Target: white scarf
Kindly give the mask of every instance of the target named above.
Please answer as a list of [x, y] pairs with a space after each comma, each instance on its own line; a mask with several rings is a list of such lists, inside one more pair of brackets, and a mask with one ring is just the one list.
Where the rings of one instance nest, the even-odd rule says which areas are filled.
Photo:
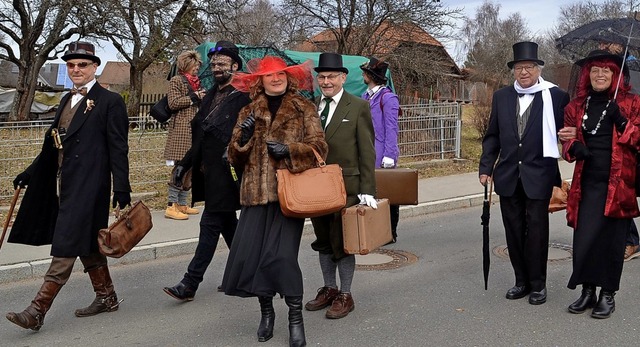
[[559, 158], [560, 154], [558, 150], [558, 146], [557, 133], [553, 108], [553, 102], [549, 89], [557, 86], [550, 82], [546, 81], [540, 76], [537, 84], [527, 88], [522, 88], [517, 81], [514, 81], [514, 87], [518, 94], [534, 94], [541, 91], [542, 93], [543, 109], [542, 119], [543, 145], [543, 156], [546, 157]]

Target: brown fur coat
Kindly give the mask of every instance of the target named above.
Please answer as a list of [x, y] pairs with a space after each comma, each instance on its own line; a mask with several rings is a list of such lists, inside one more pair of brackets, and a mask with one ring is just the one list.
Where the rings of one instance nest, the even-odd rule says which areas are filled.
[[[301, 172], [316, 165], [316, 161], [312, 146], [325, 159], [327, 155], [328, 149], [315, 105], [310, 101], [295, 93], [288, 92], [282, 99], [282, 103], [274, 119], [269, 111], [266, 95], [260, 95], [250, 104], [241, 109], [228, 151], [229, 161], [237, 168], [243, 168], [243, 174], [240, 195], [240, 203], [244, 206], [262, 205], [278, 201], [277, 192], [276, 169], [287, 168], [292, 172]], [[291, 157], [281, 160], [275, 160], [268, 154], [266, 141], [276, 141], [288, 145]], [[246, 145], [241, 147], [239, 143], [242, 132], [239, 126], [253, 112], [255, 119], [255, 130], [253, 136]]]

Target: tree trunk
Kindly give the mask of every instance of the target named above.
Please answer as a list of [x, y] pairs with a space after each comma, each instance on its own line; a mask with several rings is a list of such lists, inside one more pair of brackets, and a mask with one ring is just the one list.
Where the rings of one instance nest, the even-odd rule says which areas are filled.
[[[30, 120], [30, 110], [35, 96], [36, 84], [38, 77], [41, 64], [34, 61], [27, 61], [24, 68], [19, 68], [19, 72], [17, 81], [16, 92], [11, 110], [9, 116], [9, 120], [16, 121], [23, 121]], [[28, 83], [28, 81], [33, 81], [33, 83]]]
[[130, 118], [139, 118], [139, 107], [142, 93], [143, 77], [143, 71], [138, 71], [132, 63], [130, 70], [130, 77], [129, 98], [127, 104], [127, 113]]

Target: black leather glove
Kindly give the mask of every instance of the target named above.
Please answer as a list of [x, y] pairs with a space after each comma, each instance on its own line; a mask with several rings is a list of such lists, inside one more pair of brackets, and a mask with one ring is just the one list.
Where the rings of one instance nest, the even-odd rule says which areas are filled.
[[222, 157], [222, 161], [224, 165], [229, 165], [228, 156], [228, 147], [229, 146], [225, 147]]
[[588, 148], [581, 142], [579, 142], [575, 141], [570, 150], [576, 158], [578, 160], [584, 160], [590, 157], [590, 152]]
[[17, 175], [16, 177], [13, 181], [14, 191], [19, 186], [24, 189], [29, 183], [31, 176], [26, 171]]
[[172, 175], [171, 179], [174, 185], [178, 188], [182, 186], [183, 182], [183, 178], [186, 172], [184, 166], [178, 164], [175, 167], [172, 171]]
[[117, 204], [118, 205], [120, 209], [124, 209], [127, 205], [130, 205], [131, 201], [131, 197], [130, 192], [124, 192], [114, 191], [113, 194], [113, 198], [112, 207], [115, 208]]
[[189, 92], [188, 96], [189, 96], [194, 106], [195, 105], [199, 105], [201, 101], [200, 97], [194, 92]]
[[268, 152], [273, 158], [278, 160], [283, 159], [289, 157], [290, 153], [289, 152], [289, 148], [287, 145], [274, 141], [266, 141]]
[[240, 127], [242, 131], [242, 135], [240, 141], [240, 145], [243, 146], [247, 144], [250, 139], [253, 135], [255, 128], [255, 119], [253, 114], [250, 114], [249, 117], [244, 120], [240, 125]]
[[628, 121], [626, 117], [622, 114], [618, 105], [613, 99], [609, 105], [607, 109], [607, 114], [611, 119], [615, 125], [618, 132], [623, 132], [626, 126], [627, 121]]

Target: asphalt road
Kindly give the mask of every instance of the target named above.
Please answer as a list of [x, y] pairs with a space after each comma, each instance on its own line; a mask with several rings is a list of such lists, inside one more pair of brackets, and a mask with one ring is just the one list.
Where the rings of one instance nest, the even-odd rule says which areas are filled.
[[[513, 273], [507, 259], [493, 254], [488, 291], [484, 290], [482, 277], [480, 208], [468, 208], [404, 219], [400, 223], [398, 243], [386, 248], [414, 253], [419, 259], [414, 263], [394, 269], [378, 271], [357, 271], [352, 290], [356, 305], [355, 311], [342, 320], [326, 320], [323, 311], [304, 313], [308, 346], [637, 346], [640, 313], [639, 296], [640, 261], [635, 260], [625, 264], [620, 293], [616, 297], [618, 308], [609, 320], [595, 320], [587, 314], [573, 315], [565, 309], [580, 294], [565, 287], [571, 272], [571, 260], [550, 261], [548, 268], [548, 302], [539, 306], [529, 305], [526, 299], [511, 301], [504, 298], [505, 291], [514, 284]], [[259, 319], [259, 306], [256, 298], [242, 299], [218, 293], [215, 288], [220, 283], [227, 254], [225, 249], [217, 254], [193, 302], [181, 303], [163, 293], [162, 287], [178, 283], [191, 257], [184, 256], [141, 263], [115, 266], [111, 269], [118, 296], [124, 300], [119, 311], [86, 318], [75, 318], [73, 310], [91, 303], [93, 295], [87, 275], [74, 273], [55, 301], [40, 332], [26, 331], [3, 319], [0, 324], [0, 346], [284, 346], [288, 345], [287, 310], [283, 300], [275, 300], [276, 322], [274, 337], [268, 342], [258, 343], [255, 335]], [[0, 285], [1, 313], [24, 309], [41, 285], [41, 279]], [[316, 254], [310, 248], [311, 236], [304, 236], [299, 259], [305, 278], [305, 301], [314, 297], [317, 288], [322, 285]], [[571, 230], [566, 226], [563, 213], [551, 214], [551, 243], [571, 245]], [[493, 206], [491, 223], [492, 248], [505, 244], [498, 206]]]

